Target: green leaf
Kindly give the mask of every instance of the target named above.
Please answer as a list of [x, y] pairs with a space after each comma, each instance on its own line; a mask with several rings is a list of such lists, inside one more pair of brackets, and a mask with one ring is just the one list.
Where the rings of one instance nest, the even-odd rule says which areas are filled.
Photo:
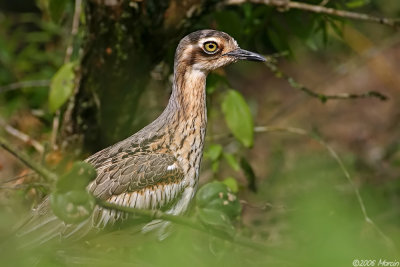
[[97, 175], [95, 168], [90, 164], [86, 162], [74, 162], [74, 163], [70, 171], [60, 177], [56, 184], [56, 192], [66, 192], [70, 191], [79, 190], [77, 191], [85, 190], [89, 183], [89, 182], [93, 180]]
[[50, 196], [50, 201], [52, 209], [55, 215], [65, 222], [68, 223], [78, 223], [88, 218], [92, 212], [95, 205], [95, 200], [86, 190], [86, 188], [91, 180], [92, 180], [97, 176], [95, 168], [90, 164], [86, 162], [74, 162], [74, 163], [70, 171], [60, 177], [56, 184], [56, 189]]
[[49, 1], [48, 5], [48, 9], [50, 14], [51, 19], [55, 22], [59, 22], [60, 21], [62, 16], [65, 11], [68, 4], [69, 0], [47, 0]]
[[49, 107], [51, 112], [55, 112], [57, 110], [66, 102], [73, 92], [75, 75], [74, 68], [76, 64], [75, 62], [70, 62], [63, 65], [56, 73], [53, 77], [51, 83], [50, 87], [49, 100]]
[[221, 156], [222, 152], [223, 149], [221, 145], [217, 144], [211, 144], [208, 148], [206, 152], [205, 153], [205, 157], [211, 160], [212, 161], [216, 161]]
[[219, 195], [220, 192], [224, 193], [227, 192], [227, 186], [220, 182], [218, 182], [214, 181], [206, 184], [200, 188], [196, 196], [196, 201], [197, 205], [201, 207], [205, 207], [210, 202]]
[[223, 153], [223, 155], [225, 159], [232, 168], [233, 170], [238, 171], [240, 170], [240, 166], [239, 163], [233, 154], [227, 153]]
[[227, 185], [221, 182], [211, 182], [201, 187], [196, 196], [196, 200], [197, 206], [201, 209], [210, 209], [217, 210], [223, 213], [231, 219], [231, 220], [236, 218], [240, 215], [241, 211], [241, 206], [239, 201], [237, 197]]
[[224, 178], [223, 183], [226, 185], [233, 191], [231, 192], [237, 193], [239, 191], [239, 187], [237, 182], [235, 178], [231, 177], [229, 177], [225, 179]]
[[229, 90], [225, 96], [222, 103], [222, 110], [225, 116], [226, 121], [228, 126], [234, 135], [244, 146], [249, 147], [253, 146], [254, 130], [254, 125], [252, 116], [249, 108], [245, 100], [242, 95], [238, 92], [233, 90]]
[[212, 170], [215, 175], [217, 173], [219, 169], [220, 163], [219, 161], [213, 161], [211, 165]]
[[229, 236], [233, 236], [234, 234], [234, 228], [231, 223], [230, 219], [223, 212], [216, 210], [212, 209], [208, 209], [204, 208], [206, 209], [199, 209], [198, 212], [198, 216], [201, 222], [206, 225], [222, 231]]
[[83, 221], [88, 218], [91, 214], [95, 206], [95, 201], [93, 197], [85, 190], [77, 190], [73, 191], [69, 191], [65, 193], [61, 193], [55, 192], [50, 195], [50, 202], [53, 213], [62, 220], [67, 223], [78, 223]]
[[254, 172], [253, 169], [248, 161], [243, 156], [240, 161], [240, 164], [243, 171], [247, 179], [248, 183], [248, 187], [251, 191], [256, 192], [257, 192], [256, 181], [256, 177]]
[[348, 1], [344, 4], [349, 8], [358, 8], [366, 5], [371, 1], [369, 0], [354, 0], [350, 1]]
[[340, 27], [339, 23], [333, 20], [328, 20], [329, 24], [328, 24], [331, 28], [337, 35], [338, 36], [341, 38], [343, 38], [343, 28]]

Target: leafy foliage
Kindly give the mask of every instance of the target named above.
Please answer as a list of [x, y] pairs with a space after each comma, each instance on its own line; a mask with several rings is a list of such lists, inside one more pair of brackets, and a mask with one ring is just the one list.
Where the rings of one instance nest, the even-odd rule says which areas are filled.
[[52, 210], [56, 216], [65, 222], [71, 224], [78, 223], [83, 221], [87, 219], [91, 215], [95, 205], [95, 200], [84, 190], [79, 191], [75, 190], [73, 191], [69, 191], [65, 193], [61, 193], [55, 192], [50, 195], [50, 199]]
[[232, 222], [235, 219], [240, 215], [241, 207], [237, 197], [226, 184], [219, 182], [213, 182], [205, 185], [201, 188], [196, 195], [197, 213], [199, 220], [207, 226], [220, 230], [227, 234], [229, 236], [233, 236], [235, 232]]
[[243, 171], [248, 182], [248, 187], [251, 191], [255, 192], [257, 191], [256, 182], [256, 176], [250, 164], [247, 160], [246, 158], [242, 157], [240, 160], [240, 164]]
[[196, 196], [196, 201], [198, 208], [203, 209], [215, 210], [226, 215], [229, 220], [233, 220], [239, 216], [241, 211], [241, 207], [237, 197], [227, 185], [223, 183], [219, 182], [212, 182], [207, 184], [200, 188]]
[[[63, 29], [49, 21], [43, 20], [38, 15], [27, 13], [23, 13], [15, 16], [2, 16], [0, 19], [2, 27], [0, 27], [0, 84], [3, 85], [20, 81], [33, 80], [46, 80], [50, 78], [61, 64], [64, 51], [62, 42], [59, 39]], [[10, 116], [22, 108], [44, 108], [47, 104], [48, 92], [47, 88], [40, 87], [38, 88], [24, 88], [20, 91], [0, 92], [0, 103], [2, 114], [7, 114]]]
[[227, 177], [229, 178], [224, 179], [222, 182], [229, 187], [232, 192], [234, 193], [238, 193], [239, 189], [239, 186], [236, 179], [232, 177]]
[[50, 198], [51, 207], [55, 215], [67, 223], [78, 223], [83, 221], [91, 215], [95, 205], [95, 200], [86, 190], [88, 183], [96, 177], [96, 171], [91, 164], [84, 162], [75, 162], [70, 171], [60, 177], [56, 184], [56, 188], [54, 192], [51, 193]]
[[84, 191], [89, 182], [93, 180], [97, 176], [96, 171], [92, 165], [88, 163], [84, 162], [74, 162], [70, 170], [65, 174], [60, 177], [56, 183], [56, 192], [66, 192], [76, 190], [80, 191], [82, 190]]
[[49, 97], [49, 107], [50, 111], [54, 112], [60, 108], [69, 98], [73, 93], [75, 77], [75, 73], [74, 67], [75, 69], [76, 63], [74, 62], [68, 62], [61, 67], [53, 77], [51, 83]]
[[55, 22], [59, 22], [60, 21], [62, 16], [66, 9], [69, 2], [72, 2], [68, 0], [47, 0], [48, 10], [50, 14], [51, 19]]
[[254, 124], [250, 110], [246, 102], [239, 92], [233, 90], [229, 90], [226, 94], [224, 99], [222, 103], [222, 109], [224, 113], [226, 121], [229, 127], [233, 134], [244, 146], [249, 147], [253, 146], [254, 138]]

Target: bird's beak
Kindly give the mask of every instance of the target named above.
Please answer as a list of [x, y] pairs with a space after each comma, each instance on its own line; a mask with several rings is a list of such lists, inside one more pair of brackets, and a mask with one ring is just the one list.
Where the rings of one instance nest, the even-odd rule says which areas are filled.
[[256, 53], [252, 52], [243, 49], [237, 48], [239, 49], [236, 49], [227, 53], [223, 54], [224, 56], [228, 56], [243, 60], [258, 61], [264, 62], [266, 59], [260, 55]]

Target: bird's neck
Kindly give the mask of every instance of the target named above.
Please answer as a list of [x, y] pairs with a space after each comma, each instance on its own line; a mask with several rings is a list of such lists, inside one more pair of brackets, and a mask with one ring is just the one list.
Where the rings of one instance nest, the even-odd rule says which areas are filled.
[[182, 167], [188, 178], [187, 182], [193, 186], [197, 185], [197, 180], [201, 158], [204, 145], [207, 119], [206, 102], [206, 94], [205, 89], [207, 73], [189, 68], [175, 69], [173, 90], [167, 107], [164, 112], [166, 116], [161, 116], [166, 134], [168, 138], [169, 147], [176, 157], [178, 161], [182, 163]]
[[205, 128], [206, 120], [206, 94], [205, 90], [207, 73], [203, 71], [195, 69], [191, 67], [182, 66], [175, 69], [174, 76], [174, 80], [172, 92], [169, 102], [169, 106], [180, 120], [188, 121], [193, 121], [193, 119], [200, 119], [201, 126]]

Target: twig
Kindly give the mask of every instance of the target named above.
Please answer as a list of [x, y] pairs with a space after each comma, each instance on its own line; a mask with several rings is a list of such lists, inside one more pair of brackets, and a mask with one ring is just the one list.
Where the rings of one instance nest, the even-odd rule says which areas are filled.
[[49, 80], [34, 80], [30, 81], [24, 81], [8, 84], [9, 85], [0, 86], [0, 93], [4, 92], [18, 89], [22, 88], [35, 87], [47, 87], [50, 85], [51, 81]]
[[[79, 27], [80, 17], [82, 9], [81, 8], [82, 4], [82, 0], [75, 0], [75, 2], [74, 13], [72, 22], [71, 33], [68, 45], [66, 49], [64, 61], [64, 64], [68, 62], [70, 62], [73, 51], [73, 46], [75, 38], [78, 33]], [[60, 113], [58, 109], [54, 117], [52, 127], [51, 142], [51, 147], [54, 151], [58, 149], [57, 144], [57, 137], [60, 126], [60, 118], [61, 114]]]
[[0, 126], [3, 127], [6, 132], [22, 141], [23, 142], [27, 144], [32, 145], [41, 155], [44, 151], [44, 148], [39, 142], [32, 138], [28, 135], [22, 132], [8, 124], [2, 119], [0, 117]]
[[369, 216], [366, 209], [365, 205], [358, 188], [354, 183], [349, 172], [347, 170], [343, 162], [339, 156], [332, 147], [323, 140], [318, 136], [300, 128], [290, 127], [263, 126], [255, 127], [254, 131], [258, 133], [278, 132], [287, 132], [305, 136], [307, 136], [312, 139], [315, 140], [328, 150], [329, 153], [332, 157], [338, 164], [340, 168], [344, 174], [347, 180], [353, 189], [363, 215], [365, 222], [372, 226], [377, 232], [386, 242], [392, 249], [395, 249], [395, 246], [393, 242], [375, 223]]
[[45, 183], [30, 183], [28, 184], [20, 184], [12, 186], [2, 185], [0, 185], [0, 189], [7, 190], [16, 190], [25, 189], [29, 187], [49, 187], [49, 185]]
[[30, 168], [42, 176], [45, 180], [50, 181], [54, 181], [57, 179], [57, 175], [48, 170], [44, 167], [41, 165], [37, 163], [25, 154], [21, 152], [17, 149], [8, 143], [7, 140], [0, 136], [0, 146], [2, 147], [13, 155], [21, 161]]
[[185, 217], [174, 215], [164, 213], [158, 210], [149, 210], [139, 209], [128, 207], [122, 206], [104, 201], [99, 199], [96, 199], [97, 204], [105, 208], [112, 209], [132, 214], [136, 214], [141, 216], [146, 217], [152, 220], [157, 219], [169, 221], [174, 223], [188, 227], [195, 230], [200, 231], [230, 242], [246, 247], [254, 249], [258, 251], [265, 252], [266, 248], [263, 244], [255, 243], [254, 241], [244, 238], [238, 236], [230, 238], [223, 232], [216, 229], [210, 227], [208, 228]]
[[0, 184], [4, 184], [15, 181], [28, 176], [35, 175], [35, 173], [33, 172], [29, 173], [26, 174], [20, 175], [10, 178], [6, 179], [2, 181], [1, 182]]
[[70, 40], [68, 45], [66, 49], [66, 55], [65, 53], [64, 63], [66, 63], [70, 61], [73, 51], [73, 45], [74, 39], [78, 32], [79, 27], [79, 23], [81, 12], [81, 10], [82, 0], [75, 0], [74, 14], [73, 17], [71, 32]]
[[269, 57], [269, 60], [266, 61], [265, 64], [275, 75], [276, 77], [285, 79], [289, 84], [293, 88], [300, 90], [309, 95], [318, 98], [322, 103], [326, 103], [328, 100], [335, 99], [347, 99], [370, 98], [377, 98], [382, 101], [386, 101], [388, 98], [387, 96], [379, 92], [375, 91], [370, 91], [363, 93], [358, 94], [352, 93], [340, 93], [332, 95], [327, 95], [316, 92], [301, 84], [296, 81], [291, 77], [280, 70], [275, 63], [274, 57]]
[[295, 1], [285, 0], [226, 0], [225, 3], [227, 5], [237, 5], [249, 2], [257, 4], [263, 4], [276, 7], [280, 10], [285, 11], [292, 9], [297, 9], [311, 12], [315, 13], [326, 14], [339, 17], [365, 21], [377, 23], [389, 26], [398, 29], [399, 27], [399, 22], [398, 20], [381, 17], [377, 17], [366, 14], [337, 9], [326, 7], [322, 5], [314, 5]]
[[57, 110], [53, 119], [52, 126], [52, 130], [50, 140], [50, 145], [51, 149], [55, 151], [56, 150], [58, 149], [57, 142], [57, 137], [59, 128], [60, 120], [60, 112], [61, 111]]

